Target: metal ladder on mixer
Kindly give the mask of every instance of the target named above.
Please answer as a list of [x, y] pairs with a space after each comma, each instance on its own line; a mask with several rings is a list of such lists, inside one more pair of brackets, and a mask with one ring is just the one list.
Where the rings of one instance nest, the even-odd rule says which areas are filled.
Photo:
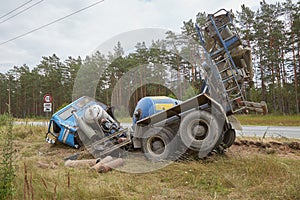
[[[205, 50], [205, 53], [209, 55], [216, 65], [218, 69], [220, 75], [225, 89], [223, 92], [226, 98], [229, 108], [228, 112], [235, 113], [243, 110], [247, 107], [242, 103], [245, 101], [241, 86], [238, 77], [240, 73], [239, 69], [237, 68], [231, 55], [229, 51], [241, 44], [240, 39], [234, 26], [233, 21], [228, 11], [222, 9], [213, 14], [208, 16], [207, 24], [209, 25], [205, 27], [206, 34], [208, 32], [211, 36], [215, 43], [213, 48], [209, 51], [206, 47], [206, 43], [204, 39], [203, 34], [199, 27], [196, 24], [196, 30], [201, 43]], [[225, 11], [227, 13], [222, 15], [218, 15], [221, 11]], [[227, 31], [227, 35], [221, 33]], [[232, 34], [228, 34], [229, 30]], [[232, 30], [228, 28], [234, 28]]]

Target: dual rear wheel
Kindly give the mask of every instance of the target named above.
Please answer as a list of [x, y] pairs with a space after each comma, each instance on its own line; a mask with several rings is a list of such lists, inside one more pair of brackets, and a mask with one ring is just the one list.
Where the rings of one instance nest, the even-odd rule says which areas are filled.
[[[178, 152], [184, 153], [180, 147], [180, 143], [184, 144], [185, 150], [188, 148], [198, 152], [199, 159], [206, 156], [217, 146], [221, 143], [223, 139], [222, 134], [224, 123], [224, 121], [218, 119], [213, 115], [206, 111], [201, 110], [197, 110], [190, 113], [184, 117], [181, 121], [179, 128], [179, 137], [175, 136], [177, 135], [171, 129], [163, 127], [151, 128], [144, 134], [144, 138], [142, 138], [142, 149], [147, 159], [155, 161], [165, 160], [167, 159], [174, 158], [174, 154], [176, 151], [178, 158]], [[228, 139], [228, 144], [232, 143], [232, 139], [234, 142], [235, 136], [234, 138], [230, 136]]]

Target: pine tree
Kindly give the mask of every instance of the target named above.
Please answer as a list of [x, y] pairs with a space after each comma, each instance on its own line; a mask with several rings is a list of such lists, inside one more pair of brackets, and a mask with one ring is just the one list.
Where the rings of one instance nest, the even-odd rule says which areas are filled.
[[241, 34], [241, 39], [246, 42], [247, 47], [253, 48], [254, 44], [253, 45], [254, 39], [254, 20], [255, 12], [253, 11], [248, 7], [247, 7], [243, 4], [241, 7], [241, 12], [237, 12], [237, 16], [236, 21], [237, 19], [237, 24], [239, 27]]
[[[293, 67], [292, 71], [292, 76], [294, 84], [294, 92], [295, 100], [294, 98], [295, 106], [295, 113], [299, 113], [300, 102], [299, 95], [299, 79], [300, 69], [299, 50], [300, 42], [299, 44], [300, 34], [300, 13], [299, 15], [300, 7], [300, 2], [296, 3], [298, 4], [293, 4], [291, 0], [285, 0], [287, 1], [283, 4], [286, 17], [286, 26], [288, 27], [287, 32], [288, 37], [287, 38], [287, 55], [290, 51], [292, 56], [293, 57], [286, 59], [286, 63], [291, 63], [293, 64], [289, 65]], [[298, 63], [297, 60], [297, 50], [298, 52]]]

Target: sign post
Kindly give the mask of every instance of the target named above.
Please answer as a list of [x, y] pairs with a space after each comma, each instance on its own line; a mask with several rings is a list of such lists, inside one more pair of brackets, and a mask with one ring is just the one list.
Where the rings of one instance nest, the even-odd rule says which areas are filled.
[[47, 112], [52, 112], [52, 96], [48, 94], [45, 94], [43, 100], [44, 100], [43, 109], [44, 107], [44, 112], [49, 113]]

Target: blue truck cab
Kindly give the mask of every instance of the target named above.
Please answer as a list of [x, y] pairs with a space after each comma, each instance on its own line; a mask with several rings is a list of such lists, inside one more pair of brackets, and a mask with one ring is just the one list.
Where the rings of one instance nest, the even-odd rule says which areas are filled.
[[[79, 148], [81, 146], [79, 137], [78, 133], [79, 125], [77, 117], [82, 119], [86, 116], [84, 116], [88, 109], [94, 106], [100, 106], [104, 110], [111, 112], [110, 107], [109, 107], [102, 103], [98, 102], [91, 98], [86, 96], [83, 96], [58, 111], [53, 115], [51, 119], [48, 127], [48, 131], [46, 135], [46, 141], [49, 143], [55, 143], [55, 140], [68, 145], [75, 148]], [[48, 135], [53, 135], [52, 140]]]

